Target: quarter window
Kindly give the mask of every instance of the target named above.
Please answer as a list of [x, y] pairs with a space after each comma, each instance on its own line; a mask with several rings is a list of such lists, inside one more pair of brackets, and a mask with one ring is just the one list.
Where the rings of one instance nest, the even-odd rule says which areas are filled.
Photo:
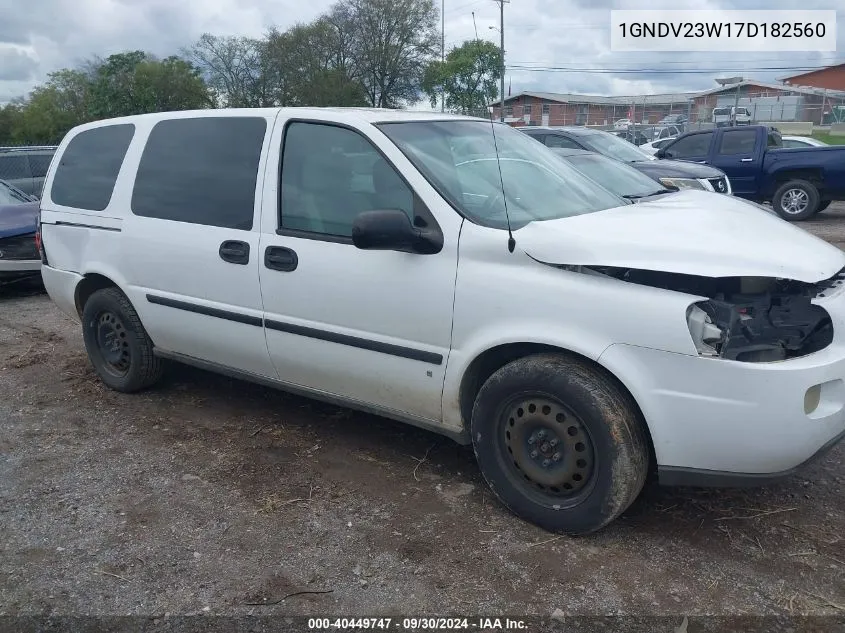
[[103, 211], [109, 204], [117, 177], [135, 131], [134, 124], [119, 124], [98, 127], [83, 131], [73, 137], [62, 154], [53, 179], [51, 191], [51, 198], [54, 203], [70, 207], [95, 211]]
[[258, 169], [266, 127], [266, 119], [256, 117], [199, 117], [159, 121], [152, 130], [140, 161], [132, 197], [132, 212], [140, 216], [241, 230], [252, 230]]
[[353, 221], [359, 213], [372, 210], [401, 210], [414, 220], [414, 194], [396, 171], [365, 137], [354, 131], [333, 125], [299, 122], [292, 122], [287, 128], [284, 140], [281, 179], [281, 196], [280, 225], [282, 229], [326, 236], [351, 238]]

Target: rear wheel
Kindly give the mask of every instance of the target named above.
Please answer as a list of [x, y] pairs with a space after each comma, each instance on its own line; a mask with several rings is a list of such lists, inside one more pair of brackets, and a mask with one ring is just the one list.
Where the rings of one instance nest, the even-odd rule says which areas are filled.
[[130, 301], [119, 289], [112, 287], [95, 291], [85, 303], [82, 316], [84, 341], [87, 353], [96, 373], [107, 386], [120, 392], [135, 392], [150, 386], [159, 380], [162, 372], [161, 362], [153, 353], [153, 345]]
[[819, 206], [819, 192], [811, 182], [804, 180], [793, 180], [785, 183], [775, 192], [772, 201], [772, 206], [781, 217], [789, 221], [800, 221], [808, 218], [815, 214]]
[[476, 399], [472, 419], [472, 437], [477, 459], [485, 479], [502, 502], [516, 514], [548, 530], [573, 534], [584, 534], [600, 529], [628, 508], [642, 489], [648, 469], [649, 455], [644, 427], [630, 396], [610, 378], [584, 361], [554, 354], [542, 354], [519, 359], [498, 370], [482, 387]]

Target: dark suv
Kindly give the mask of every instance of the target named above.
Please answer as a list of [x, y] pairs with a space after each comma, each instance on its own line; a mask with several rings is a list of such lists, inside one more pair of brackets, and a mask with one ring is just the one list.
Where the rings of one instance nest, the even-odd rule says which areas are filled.
[[46, 174], [56, 149], [55, 145], [31, 147], [0, 147], [0, 179], [5, 181], [26, 193], [40, 198]]

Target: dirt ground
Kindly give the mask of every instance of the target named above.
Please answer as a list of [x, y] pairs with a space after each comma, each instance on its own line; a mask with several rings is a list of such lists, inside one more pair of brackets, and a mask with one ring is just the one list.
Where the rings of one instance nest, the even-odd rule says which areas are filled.
[[[788, 614], [842, 615], [845, 610], [845, 502], [845, 448], [842, 444], [798, 476], [774, 486], [748, 490], [665, 489], [651, 482], [631, 509], [604, 531], [586, 538], [555, 537], [512, 516], [492, 499], [468, 450], [432, 433], [188, 368], [172, 365], [163, 384], [140, 395], [122, 395], [105, 389], [95, 377], [84, 354], [80, 329], [35, 288], [4, 288], [0, 296], [0, 615], [41, 614], [337, 614], [553, 614]], [[838, 205], [804, 227], [845, 248], [845, 206]]]

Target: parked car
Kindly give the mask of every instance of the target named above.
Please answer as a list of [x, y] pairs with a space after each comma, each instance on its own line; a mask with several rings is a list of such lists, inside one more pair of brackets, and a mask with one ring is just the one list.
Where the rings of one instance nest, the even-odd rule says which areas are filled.
[[610, 133], [628, 142], [638, 146], [649, 141], [648, 137], [641, 131], [631, 129], [633, 130], [615, 131]]
[[627, 118], [623, 118], [625, 119], [620, 119], [614, 122], [614, 129], [623, 130], [627, 129], [633, 125], [632, 121]]
[[788, 149], [783, 147], [781, 135], [777, 130], [764, 126], [746, 126], [740, 129], [729, 128], [692, 132], [679, 137], [658, 151], [656, 156], [711, 165], [720, 169], [728, 175], [735, 195], [761, 202], [771, 202], [774, 209], [783, 218], [792, 221], [803, 220], [826, 208], [832, 201], [845, 199], [845, 147], [830, 146]]
[[682, 131], [680, 127], [673, 125], [658, 127], [653, 128], [651, 134], [651, 140], [659, 140], [680, 135]]
[[655, 155], [658, 150], [667, 145], [677, 137], [673, 136], [645, 143], [638, 146], [641, 150], [653, 156]]
[[4, 181], [0, 181], [0, 284], [18, 280], [27, 277], [33, 277], [40, 274], [41, 262], [35, 240], [38, 211], [38, 200]]
[[727, 194], [732, 192], [730, 181], [722, 171], [709, 166], [691, 164], [681, 161], [658, 160], [652, 155], [610, 133], [576, 126], [570, 127], [542, 127], [526, 126], [518, 129], [551, 148], [558, 147], [593, 151], [629, 164], [662, 185], [670, 188], [699, 189]]
[[833, 445], [845, 432], [841, 378], [845, 373], [845, 350], [838, 327], [845, 321], [845, 288], [837, 285], [845, 268], [845, 252], [738, 199], [689, 190], [634, 204], [608, 192], [540, 144], [505, 124], [439, 113], [358, 109], [269, 108], [166, 112], [89, 123], [68, 132], [49, 171], [39, 218], [42, 277], [55, 305], [81, 322], [83, 341], [95, 371], [106, 385], [123, 393], [142, 390], [160, 379], [162, 359], [171, 359], [402, 420], [472, 444], [483, 475], [502, 502], [515, 513], [547, 529], [575, 533], [593, 532], [615, 519], [637, 496], [653, 463], [663, 484], [755, 484], [785, 475]]
[[666, 116], [658, 122], [661, 125], [669, 125], [682, 126], [687, 123], [688, 119], [687, 115], [681, 114], [671, 114]]
[[782, 135], [782, 144], [784, 148], [815, 147], [827, 147], [830, 145], [812, 137], [801, 136]]
[[56, 149], [54, 146], [34, 146], [32, 147], [0, 148], [0, 179], [16, 187], [27, 194], [33, 195], [39, 198], [44, 184], [44, 178]]
[[666, 194], [676, 191], [656, 184], [654, 180], [627, 164], [607, 157], [599, 153], [576, 149], [557, 148], [552, 150], [563, 160], [586, 176], [618, 196], [626, 199], [639, 201]]
[[714, 108], [712, 115], [712, 123], [717, 127], [721, 127], [734, 125], [747, 125], [751, 123], [751, 115], [746, 107], [732, 107], [726, 107]]

